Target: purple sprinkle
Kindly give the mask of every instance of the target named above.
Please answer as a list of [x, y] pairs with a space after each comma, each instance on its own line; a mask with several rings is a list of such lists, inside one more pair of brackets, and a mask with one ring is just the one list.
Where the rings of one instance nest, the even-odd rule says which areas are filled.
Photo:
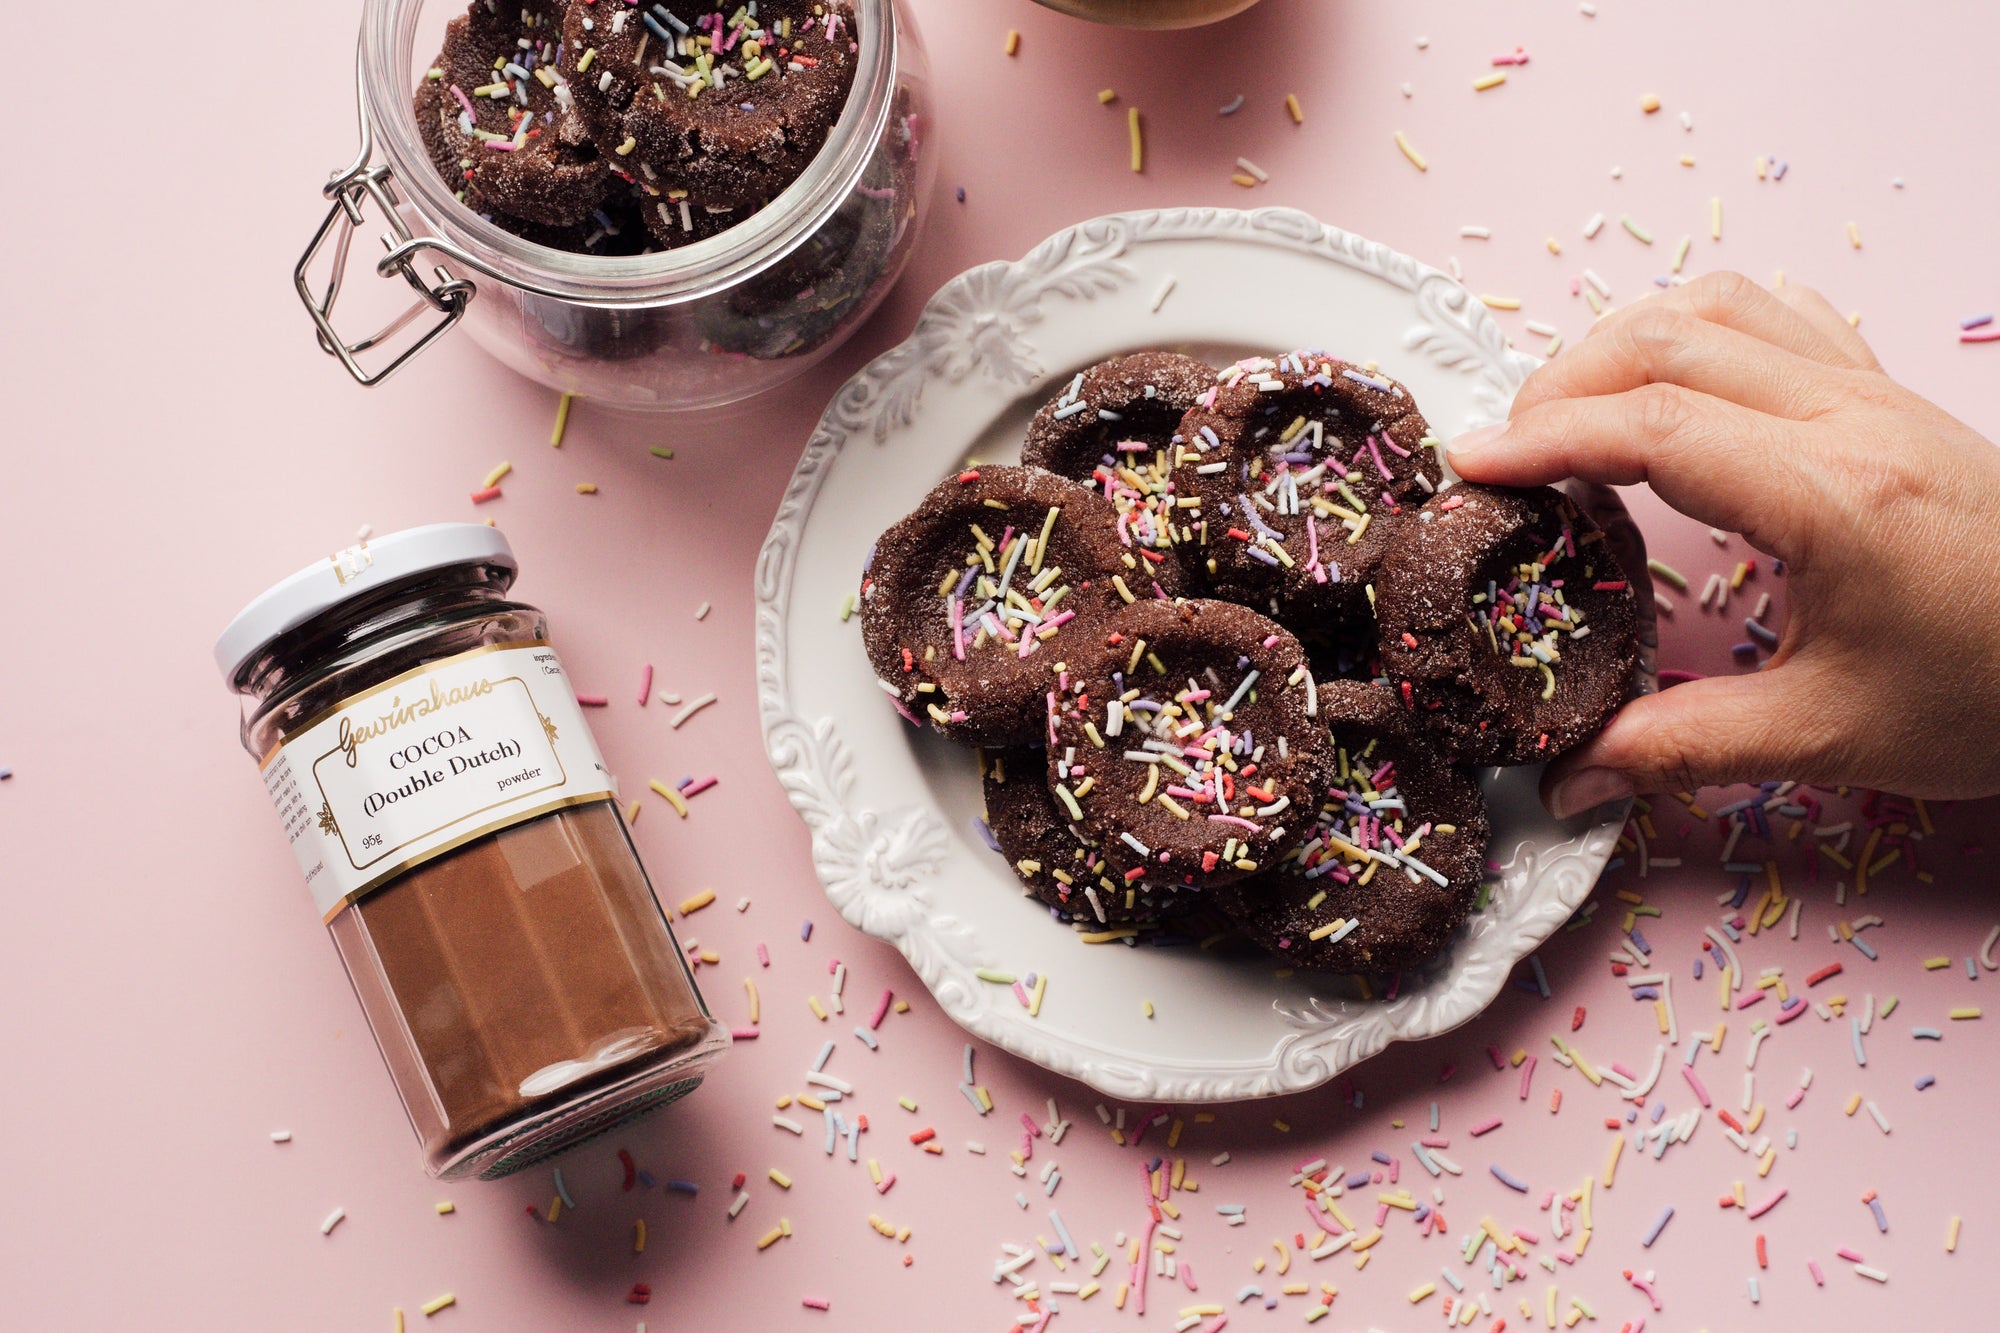
[[971, 821], [972, 827], [990, 849], [996, 853], [1003, 852], [986, 820], [982, 817], [974, 816]]
[[1879, 1198], [1868, 1200], [1868, 1205], [1880, 1232], [1885, 1233], [1889, 1230], [1885, 1213]]
[[1632, 999], [1637, 1000], [1656, 1000], [1661, 996], [1658, 987], [1648, 986], [1633, 987], [1630, 993]]
[[1959, 325], [1963, 331], [1979, 328], [1991, 324], [1994, 320], [1994, 315], [1990, 312], [1962, 318]]
[[1918, 1078], [1915, 1083], [1916, 1090], [1922, 1091], [1933, 1085], [1936, 1081], [1934, 1075], [1927, 1074]]
[[800, 931], [800, 939], [803, 941], [809, 941], [813, 930], [813, 922], [809, 919], [805, 919], [802, 923]]
[[1371, 1158], [1382, 1165], [1387, 1166], [1392, 1164], [1392, 1159], [1380, 1150], [1375, 1150], [1370, 1153]]
[[667, 1191], [693, 1195], [697, 1195], [699, 1191], [699, 1185], [691, 1181], [675, 1179], [667, 1182], [666, 1187]]
[[1516, 1178], [1495, 1163], [1489, 1166], [1490, 1173], [1503, 1184], [1517, 1192], [1525, 1194], [1530, 1190], [1527, 1183]]
[[1636, 928], [1627, 932], [1629, 937], [1636, 946], [1644, 953], [1650, 954], [1652, 950], [1650, 945], [1645, 936]]
[[1674, 1214], [1675, 1209], [1671, 1206], [1667, 1206], [1659, 1215], [1642, 1237], [1642, 1245], [1648, 1248], [1652, 1246]]
[[964, 186], [958, 186], [955, 192], [957, 202], [963, 204], [966, 200], [966, 192]]
[[1703, 975], [1703, 959], [1699, 956], [1695, 956], [1693, 963], [1693, 977], [1697, 980], [1701, 979]]

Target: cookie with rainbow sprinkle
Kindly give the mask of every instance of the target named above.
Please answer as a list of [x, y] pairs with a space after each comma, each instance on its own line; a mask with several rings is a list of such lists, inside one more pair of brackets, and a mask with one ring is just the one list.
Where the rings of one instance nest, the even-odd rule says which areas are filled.
[[1286, 854], [1273, 871], [1220, 891], [1210, 899], [1251, 941], [1294, 968], [1380, 975], [1418, 966], [1439, 954], [1470, 911], [1479, 887], [1490, 826], [1482, 793], [1471, 773], [1442, 757], [1392, 689], [1381, 685], [1338, 680], [1319, 686], [1319, 703], [1337, 754], [1336, 774], [1303, 843]]
[[1462, 763], [1520, 764], [1552, 759], [1595, 735], [1630, 694], [1637, 655], [1637, 602], [1632, 586], [1597, 525], [1563, 493], [1549, 488], [1513, 489], [1459, 483], [1431, 499], [1405, 524], [1375, 583], [1384, 671], [1436, 742]]
[[1149, 878], [1205, 889], [1266, 870], [1302, 838], [1334, 769], [1333, 748], [1318, 714], [1317, 691], [1298, 640], [1274, 622], [1245, 607], [1220, 601], [1138, 602], [1119, 613], [1088, 651], [1071, 649], [1069, 667], [1057, 679], [1049, 717], [1048, 782], [1067, 815], [1127, 883]]
[[1388, 378], [1313, 351], [1245, 359], [1225, 369], [1181, 422], [1171, 478], [1176, 494], [1195, 503], [1176, 512], [1194, 530], [1207, 589], [1214, 595], [1258, 607], [1303, 636], [1324, 637], [1370, 614], [1366, 591], [1401, 516], [1433, 493], [1442, 478], [1435, 440], [1407, 390]]
[[1072, 645], [1093, 653], [1100, 647], [1115, 612], [1141, 599], [1168, 598], [1179, 592], [1179, 569], [1157, 553], [1130, 549], [1120, 540], [1120, 515], [1110, 503], [1084, 486], [1036, 469], [987, 465], [966, 470], [938, 485], [913, 512], [884, 533], [871, 554], [860, 589], [864, 643], [880, 683], [909, 718], [961, 743], [996, 746], [1040, 743], [1050, 697]]
[[[612, 175], [581, 119], [575, 114], [570, 87], [556, 69], [564, 6], [554, 0], [517, 0], [491, 9], [483, 0], [474, 0], [468, 11], [448, 23], [442, 50], [413, 95], [418, 131], [434, 166], [463, 202], [507, 229], [522, 232], [518, 222], [549, 229], [585, 228], [610, 194]], [[546, 243], [565, 238], [558, 234], [532, 237]], [[616, 225], [599, 230], [615, 235]]]
[[1128, 881], [1116, 873], [1073, 823], [1046, 782], [1046, 757], [1041, 748], [1019, 747], [980, 753], [987, 831], [994, 848], [1009, 862], [1025, 893], [1046, 905], [1061, 919], [1087, 930], [1099, 927], [1152, 923], [1187, 910], [1198, 896], [1195, 890], [1147, 879]]
[[571, 3], [565, 16], [561, 65], [584, 121], [610, 166], [634, 181], [647, 196], [646, 223], [663, 245], [680, 244], [696, 210], [727, 210], [737, 220], [749, 215], [795, 180], [819, 151], [848, 98], [858, 58], [853, 10], [837, 0], [766, 0], [749, 7], [732, 0], [658, 0], [641, 5]]

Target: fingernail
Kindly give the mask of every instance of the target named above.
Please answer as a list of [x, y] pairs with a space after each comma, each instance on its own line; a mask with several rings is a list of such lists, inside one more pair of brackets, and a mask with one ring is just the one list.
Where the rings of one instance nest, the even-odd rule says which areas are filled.
[[1508, 429], [1509, 423], [1504, 422], [1477, 428], [1458, 435], [1447, 446], [1451, 454], [1467, 454], [1486, 448], [1503, 436]]
[[1634, 786], [1627, 776], [1617, 771], [1603, 768], [1585, 768], [1559, 782], [1549, 794], [1548, 804], [1552, 814], [1561, 820], [1607, 802], [1629, 798], [1635, 794]]

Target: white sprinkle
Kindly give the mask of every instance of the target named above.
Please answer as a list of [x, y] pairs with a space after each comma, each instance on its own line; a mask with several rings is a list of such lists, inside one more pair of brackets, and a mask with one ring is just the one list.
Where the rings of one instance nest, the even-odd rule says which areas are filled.
[[1683, 110], [1680, 114], [1680, 121], [1684, 130], [1691, 131], [1693, 127], [1691, 113]]
[[1524, 320], [1524, 326], [1528, 332], [1541, 336], [1555, 336], [1559, 330], [1554, 326], [1545, 322], [1536, 320]]
[[1174, 276], [1170, 275], [1165, 278], [1153, 297], [1150, 308], [1152, 312], [1157, 313], [1174, 290], [1177, 284], [1177, 280]]
[[1401, 86], [1402, 95], [1407, 99], [1413, 97], [1414, 93], [1413, 85], [1405, 81]]
[[278, 1130], [271, 1133], [270, 1138], [273, 1143], [286, 1143], [291, 1141], [292, 1135], [291, 1131], [287, 1130]]
[[1237, 165], [1260, 182], [1268, 181], [1268, 174], [1260, 167], [1246, 157], [1238, 156]]
[[781, 1115], [774, 1115], [772, 1123], [777, 1127], [797, 1135], [802, 1135], [803, 1129], [799, 1123]]
[[677, 729], [701, 710], [717, 701], [717, 697], [713, 692], [705, 694], [681, 708], [670, 721], [670, 728]]
[[1587, 239], [1592, 239], [1600, 232], [1606, 221], [1604, 213], [1600, 212], [1592, 216], [1586, 223], [1583, 229], [1583, 236]]
[[329, 1235], [333, 1230], [346, 1216], [343, 1208], [335, 1207], [327, 1216], [321, 1224], [320, 1228], [322, 1235]]
[[1477, 225], [1462, 225], [1459, 233], [1462, 238], [1479, 239], [1491, 239], [1491, 228]]
[[1597, 9], [1595, 5], [1588, 0], [1582, 0], [1579, 7], [1582, 14], [1587, 17], [1595, 17], [1597, 13]]
[[694, 618], [698, 621], [704, 620], [709, 613], [711, 607], [711, 603], [705, 600], [700, 604], [695, 613]]

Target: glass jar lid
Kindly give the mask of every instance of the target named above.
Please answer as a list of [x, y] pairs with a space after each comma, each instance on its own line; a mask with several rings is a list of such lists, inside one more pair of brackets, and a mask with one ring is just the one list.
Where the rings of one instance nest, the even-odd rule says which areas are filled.
[[442, 523], [413, 528], [367, 540], [322, 559], [279, 582], [253, 600], [233, 618], [214, 645], [214, 658], [226, 681], [233, 683], [238, 673], [273, 640], [347, 601], [364, 596], [389, 582], [455, 567], [488, 566], [504, 571], [503, 588], [519, 567], [508, 542], [497, 529], [478, 523]]

